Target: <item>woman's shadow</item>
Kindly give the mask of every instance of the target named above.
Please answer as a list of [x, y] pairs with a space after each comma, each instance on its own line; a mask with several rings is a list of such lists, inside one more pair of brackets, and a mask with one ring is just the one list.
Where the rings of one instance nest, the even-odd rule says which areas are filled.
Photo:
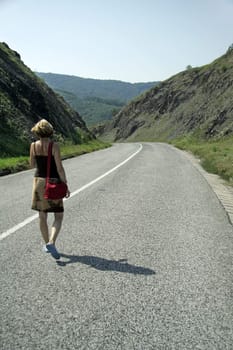
[[155, 271], [151, 270], [151, 269], [139, 266], [135, 266], [127, 263], [127, 259], [121, 259], [117, 261], [115, 260], [109, 260], [107, 259], [94, 256], [82, 256], [70, 255], [62, 253], [61, 252], [60, 256], [70, 260], [64, 261], [57, 261], [58, 266], [65, 266], [69, 264], [75, 263], [79, 263], [84, 264], [96, 269], [103, 271], [115, 271], [119, 272], [135, 274], [144, 275], [154, 275]]

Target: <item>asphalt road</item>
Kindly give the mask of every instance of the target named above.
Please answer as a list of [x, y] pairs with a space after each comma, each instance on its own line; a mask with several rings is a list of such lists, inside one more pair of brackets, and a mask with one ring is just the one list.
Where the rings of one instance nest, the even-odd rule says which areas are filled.
[[[144, 143], [141, 151], [140, 144], [116, 144], [111, 148], [63, 161], [73, 196], [65, 202], [65, 216], [62, 230], [57, 241], [57, 247], [63, 257], [58, 264], [50, 255], [42, 252], [42, 243], [38, 226], [38, 220], [32, 217], [35, 213], [30, 208], [33, 170], [0, 178], [0, 349], [9, 350], [27, 349], [32, 350], [42, 349], [145, 350], [233, 349], [233, 266], [232, 262], [233, 246], [233, 229], [223, 208], [205, 179], [182, 153], [165, 144]], [[124, 161], [138, 150], [140, 150], [132, 159], [89, 186], [83, 187]]]

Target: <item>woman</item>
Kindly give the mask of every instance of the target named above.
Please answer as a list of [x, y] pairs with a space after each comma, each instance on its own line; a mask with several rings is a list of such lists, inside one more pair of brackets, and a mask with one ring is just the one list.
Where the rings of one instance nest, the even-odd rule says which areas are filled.
[[[44, 194], [47, 171], [47, 166], [48, 148], [53, 132], [53, 127], [46, 119], [42, 119], [30, 130], [40, 139], [37, 141], [32, 143], [30, 149], [30, 163], [31, 167], [36, 167], [33, 184], [32, 203], [32, 209], [39, 211], [40, 229], [45, 242], [44, 251], [49, 252], [55, 259], [59, 259], [60, 255], [55, 247], [55, 243], [58, 235], [61, 228], [63, 217], [64, 208], [62, 199], [56, 200], [50, 200], [44, 199]], [[50, 174], [50, 178], [57, 178], [66, 183], [67, 183], [66, 176], [62, 163], [60, 153], [60, 149], [58, 143], [53, 143], [52, 152]], [[54, 222], [53, 222], [50, 236], [47, 221], [47, 216], [48, 212], [54, 212]], [[67, 190], [66, 198], [70, 196], [70, 191]]]

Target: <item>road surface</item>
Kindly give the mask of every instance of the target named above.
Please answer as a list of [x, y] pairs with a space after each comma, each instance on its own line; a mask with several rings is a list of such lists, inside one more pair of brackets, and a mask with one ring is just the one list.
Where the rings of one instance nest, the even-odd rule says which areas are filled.
[[0, 282], [0, 350], [36, 349], [139, 350], [194, 350], [210, 350], [233, 349], [233, 266], [232, 262], [233, 246], [233, 229], [224, 209], [205, 179], [182, 153], [169, 145], [158, 143], [130, 144], [116, 144], [111, 148], [63, 161], [73, 196], [65, 202], [65, 216], [63, 226], [57, 242], [57, 247], [62, 256], [60, 262], [56, 262], [50, 255], [42, 252], [42, 242], [35, 213], [30, 208], [33, 170], [0, 178]]

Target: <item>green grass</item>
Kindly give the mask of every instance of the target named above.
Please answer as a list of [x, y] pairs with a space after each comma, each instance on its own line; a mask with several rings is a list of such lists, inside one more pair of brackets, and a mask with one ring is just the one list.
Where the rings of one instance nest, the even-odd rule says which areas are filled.
[[74, 145], [66, 143], [67, 144], [61, 145], [61, 154], [63, 159], [78, 156], [82, 154], [88, 153], [105, 148], [109, 147], [112, 145], [109, 143], [103, 142], [99, 140], [92, 140], [87, 143], [78, 145]]
[[195, 137], [191, 136], [186, 136], [175, 140], [171, 142], [174, 146], [183, 150], [191, 151], [194, 155], [200, 158], [201, 164], [205, 170], [211, 173], [218, 174], [222, 178], [228, 182], [233, 187], [233, 136], [213, 141], [205, 141]]
[[[82, 154], [89, 153], [98, 150], [106, 148], [111, 146], [111, 144], [97, 140], [92, 140], [85, 144], [78, 145], [74, 145], [71, 143], [60, 144], [61, 150], [62, 159], [65, 159], [81, 155]], [[22, 156], [22, 157], [0, 158], [0, 171], [5, 171], [9, 173], [14, 173], [19, 171], [28, 169], [30, 168], [29, 163], [29, 157]]]
[[1, 158], [0, 159], [0, 170], [5, 170], [9, 172], [15, 172], [27, 169], [29, 168], [29, 157], [22, 156], [22, 157]]

